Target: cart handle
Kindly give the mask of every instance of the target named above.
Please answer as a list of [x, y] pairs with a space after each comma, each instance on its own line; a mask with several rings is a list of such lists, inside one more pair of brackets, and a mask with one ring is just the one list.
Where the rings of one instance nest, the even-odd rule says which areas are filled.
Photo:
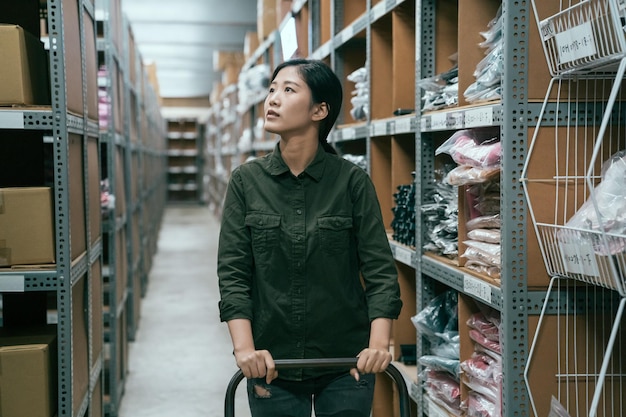
[[[328, 359], [291, 359], [275, 360], [274, 362], [277, 369], [309, 368], [330, 367], [356, 367], [357, 362], [357, 358], [332, 358]], [[394, 381], [398, 387], [400, 412], [400, 417], [410, 417], [410, 406], [408, 390], [403, 376], [396, 366], [391, 362], [385, 371]], [[239, 369], [231, 379], [227, 388], [225, 399], [225, 417], [234, 417], [235, 397], [236, 388], [244, 377], [243, 372]]]

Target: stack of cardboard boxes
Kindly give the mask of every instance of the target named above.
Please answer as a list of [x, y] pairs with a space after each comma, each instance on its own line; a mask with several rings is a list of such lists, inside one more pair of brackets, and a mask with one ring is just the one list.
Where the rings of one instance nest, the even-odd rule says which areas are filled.
[[[55, 260], [54, 213], [51, 187], [31, 186], [43, 178], [43, 174], [19, 175], [16, 171], [16, 163], [30, 166], [33, 158], [25, 153], [24, 142], [36, 144], [33, 133], [5, 129], [23, 118], [22, 113], [16, 110], [50, 107], [49, 61], [44, 46], [35, 30], [40, 29], [34, 20], [32, 25], [0, 24], [0, 115], [4, 129], [0, 131], [0, 194], [0, 269], [6, 270], [20, 268], [37, 269], [53, 267]], [[57, 355], [55, 327], [40, 329], [25, 328], [11, 325], [11, 318], [5, 310], [4, 322], [0, 332], [0, 416], [7, 417], [29, 416], [54, 417], [57, 409]], [[23, 283], [16, 280], [13, 291], [23, 291]], [[8, 310], [9, 300], [4, 297], [4, 307]], [[5, 13], [3, 21], [10, 21]], [[11, 286], [5, 279], [4, 287]]]

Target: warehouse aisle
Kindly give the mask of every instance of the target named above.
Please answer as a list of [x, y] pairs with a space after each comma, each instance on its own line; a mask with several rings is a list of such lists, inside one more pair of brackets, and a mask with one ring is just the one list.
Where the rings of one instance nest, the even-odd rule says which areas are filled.
[[[219, 300], [216, 273], [216, 256], [219, 224], [208, 208], [200, 206], [168, 206], [165, 213], [147, 292], [142, 304], [140, 322], [135, 341], [129, 345], [129, 371], [119, 417], [204, 417], [223, 416], [224, 393], [228, 382], [236, 369], [232, 355], [232, 348], [226, 325], [219, 322], [217, 304]], [[236, 416], [249, 417], [243, 382], [237, 392]]]

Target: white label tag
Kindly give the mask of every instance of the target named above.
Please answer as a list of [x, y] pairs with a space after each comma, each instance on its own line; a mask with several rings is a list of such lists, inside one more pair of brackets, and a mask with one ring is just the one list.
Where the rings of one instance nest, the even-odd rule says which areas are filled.
[[440, 113], [436, 114], [431, 115], [431, 129], [436, 130], [446, 129], [447, 127], [447, 113]]
[[493, 107], [487, 107], [483, 108], [480, 108], [468, 110], [465, 113], [464, 120], [464, 124], [466, 128], [478, 127], [483, 126], [489, 126], [493, 125]]
[[19, 111], [13, 111], [10, 110], [6, 111], [0, 111], [0, 126], [5, 129], [24, 129], [24, 116], [23, 112]]
[[342, 31], [340, 36], [341, 42], [342, 44], [346, 42], [351, 39], [354, 35], [354, 26], [351, 25]]
[[490, 305], [492, 300], [491, 293], [491, 287], [488, 283], [484, 282], [479, 279], [468, 275], [464, 275], [464, 292], [470, 295], [476, 296], [478, 298], [485, 301]]
[[420, 120], [420, 131], [425, 132], [423, 131], [427, 131], [428, 127], [428, 120], [426, 117], [422, 117]]
[[591, 22], [587, 22], [555, 35], [556, 43], [558, 49], [559, 61], [562, 64], [583, 58], [596, 55], [596, 47]]
[[540, 23], [540, 28], [542, 39], [543, 41], [547, 40], [551, 38], [555, 35], [555, 30], [554, 25], [552, 20], [545, 20], [541, 22]]
[[377, 20], [385, 14], [385, 3], [377, 3], [372, 9], [372, 20]]
[[373, 136], [383, 136], [387, 134], [387, 126], [386, 122], [377, 122], [372, 125], [373, 129]]
[[594, 251], [591, 244], [582, 240], [576, 243], [559, 243], [560, 248], [563, 261], [566, 272], [574, 274], [581, 274], [595, 277], [599, 277], [600, 275]]
[[403, 133], [407, 133], [411, 132], [411, 118], [403, 118], [395, 120], [395, 133], [399, 134]]
[[410, 266], [412, 265], [412, 252], [406, 249], [399, 247], [395, 246], [395, 259], [402, 263], [407, 265]]
[[25, 292], [25, 277], [22, 275], [8, 275], [6, 276], [0, 277], [0, 292]]
[[342, 129], [342, 138], [345, 139], [354, 139], [355, 137], [355, 129], [353, 128], [344, 128], [346, 129]]

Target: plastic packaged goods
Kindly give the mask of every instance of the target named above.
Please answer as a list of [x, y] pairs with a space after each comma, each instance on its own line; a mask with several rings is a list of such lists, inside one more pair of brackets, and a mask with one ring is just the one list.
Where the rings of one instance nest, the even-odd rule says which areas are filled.
[[468, 102], [473, 103], [501, 99], [501, 75], [503, 71], [503, 48], [502, 27], [503, 23], [502, 14], [502, 7], [500, 7], [496, 16], [489, 24], [487, 30], [479, 33], [485, 40], [478, 45], [485, 50], [486, 57], [478, 64], [474, 73], [476, 81], [467, 88], [464, 93], [464, 97]]
[[[415, 185], [412, 183], [407, 185], [399, 185], [394, 196], [395, 205], [392, 209], [394, 216], [391, 225], [393, 232], [392, 239], [405, 245], [415, 247], [415, 223], [416, 219], [415, 206]], [[416, 173], [412, 173], [413, 177]]]
[[457, 188], [445, 183], [441, 180], [446, 174], [439, 169], [435, 174], [436, 178], [431, 187], [426, 190], [424, 201], [426, 202], [420, 206], [424, 225], [424, 241], [423, 250], [455, 259], [458, 254], [458, 205]]
[[367, 159], [365, 155], [343, 154], [342, 157], [358, 166], [364, 170], [367, 170]]
[[[624, 184], [626, 180], [626, 151], [622, 150], [603, 163], [600, 183], [596, 187], [591, 198], [584, 202], [570, 220], [566, 223], [566, 227], [570, 228], [594, 231], [600, 231], [614, 236], [607, 245], [601, 235], [593, 236], [586, 234], [580, 233], [580, 237], [589, 240], [597, 254], [603, 255], [617, 254], [626, 251], [626, 188]], [[570, 231], [566, 233], [559, 232], [559, 238], [566, 243], [573, 238]]]
[[561, 404], [554, 396], [552, 396], [551, 401], [550, 411], [548, 415], [548, 417], [571, 417], [571, 416], [567, 411]]
[[500, 244], [501, 234], [500, 229], [482, 229], [478, 229], [470, 230], [467, 234], [468, 238], [475, 241], [479, 241], [496, 244]]
[[436, 156], [442, 153], [448, 153], [456, 163], [460, 165], [468, 165], [476, 167], [484, 167], [499, 166], [502, 153], [498, 135], [490, 130], [472, 130], [467, 129], [457, 131], [434, 151]]
[[369, 113], [369, 89], [367, 68], [361, 67], [347, 76], [347, 79], [355, 84], [355, 87], [351, 94], [352, 94], [351, 103], [353, 107], [350, 111], [350, 114], [355, 121], [362, 121], [367, 120]]
[[463, 407], [466, 411], [466, 417], [499, 417], [500, 413], [499, 414], [495, 403], [483, 395], [474, 391], [470, 391], [467, 399], [464, 403]]
[[430, 369], [435, 371], [444, 372], [457, 379], [458, 380], [461, 368], [460, 367], [460, 363], [458, 358], [456, 359], [447, 358], [433, 355], [424, 355], [418, 359], [418, 363], [426, 368]]
[[455, 416], [461, 416], [460, 385], [458, 378], [454, 378], [448, 373], [426, 368], [417, 376], [423, 383], [424, 389], [431, 399], [451, 414]]
[[466, 227], [468, 231], [481, 228], [501, 228], [501, 220], [499, 212], [498, 214], [489, 215], [485, 216], [481, 216], [470, 220], [466, 222]]
[[422, 99], [422, 110], [429, 111], [456, 106], [458, 103], [458, 66], [456, 65], [448, 71], [444, 73], [417, 81], [417, 86], [421, 88], [424, 92]]
[[414, 325], [421, 334], [437, 344], [439, 342], [440, 336], [448, 331], [458, 331], [457, 294], [455, 290], [448, 290], [439, 295], [432, 300], [419, 312], [411, 318]]

